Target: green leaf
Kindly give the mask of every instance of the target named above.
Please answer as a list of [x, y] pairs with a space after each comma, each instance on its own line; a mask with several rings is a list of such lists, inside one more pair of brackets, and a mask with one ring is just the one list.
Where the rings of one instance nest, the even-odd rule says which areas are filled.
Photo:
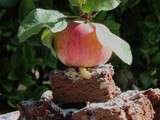
[[47, 9], [51, 9], [55, 7], [54, 6], [53, 0], [43, 0], [39, 1], [42, 6], [43, 4], [43, 8]]
[[105, 23], [106, 27], [107, 25], [108, 27], [114, 34], [119, 35], [120, 24], [116, 22], [113, 20], [106, 20]]
[[146, 72], [141, 73], [139, 79], [139, 80], [144, 88], [145, 89], [152, 87], [154, 87], [155, 82], [156, 84], [156, 79], [153, 78], [150, 74], [150, 72], [149, 74], [146, 70]]
[[95, 16], [94, 21], [99, 22], [97, 23], [101, 23], [106, 19], [107, 13], [108, 12], [102, 11], [100, 12]]
[[35, 9], [35, 5], [33, 1], [34, 0], [22, 0], [20, 3], [18, 13], [19, 11], [19, 15], [20, 19], [22, 19], [30, 12], [34, 9]]
[[118, 0], [70, 0], [71, 5], [76, 6], [80, 6], [80, 8], [82, 11], [86, 13], [90, 13], [95, 11], [99, 12], [97, 11], [108, 11], [113, 9], [117, 7], [120, 3], [120, 1]]
[[8, 98], [7, 102], [10, 107], [15, 108], [16, 108], [18, 103], [21, 99], [20, 100], [19, 93], [17, 91], [16, 94], [11, 94], [7, 95], [7, 100]]
[[52, 54], [56, 57], [56, 53], [54, 49], [53, 48], [53, 39], [54, 35], [51, 30], [47, 29], [46, 28], [43, 32], [41, 38], [43, 46], [44, 45], [50, 49]]
[[52, 56], [49, 54], [45, 54], [43, 58], [44, 62], [43, 65], [46, 65], [52, 68], [56, 68], [57, 61], [56, 57], [56, 53], [53, 47], [53, 39], [54, 35], [51, 30], [47, 29], [46, 28], [43, 32], [41, 38], [43, 46], [44, 45], [48, 48], [49, 48], [53, 56]]
[[70, 4], [73, 6], [80, 6], [81, 7], [84, 3], [85, 5], [86, 0], [69, 0]]
[[151, 59], [152, 63], [157, 64], [159, 64], [160, 62], [160, 52], [156, 52], [158, 53]]
[[16, 71], [10, 71], [10, 73], [8, 75], [8, 80], [13, 80], [11, 81], [17, 80], [17, 76], [15, 72]]
[[156, 1], [153, 0], [149, 1], [150, 5], [154, 8], [152, 9], [153, 11], [156, 15], [160, 23], [160, 16], [159, 18], [160, 13], [160, 9], [159, 4], [160, 6], [160, 1]]
[[13, 90], [13, 84], [11, 82], [5, 81], [2, 85], [2, 87], [5, 91], [10, 92]]
[[34, 99], [39, 100], [43, 92], [44, 92], [49, 89], [48, 87], [43, 85], [44, 86], [40, 85], [42, 86], [38, 85], [34, 87], [37, 88], [32, 91], [31, 90], [29, 94], [31, 99], [32, 96], [33, 98]]
[[0, 18], [7, 12], [5, 11], [7, 10], [4, 9], [0, 10]]
[[101, 43], [103, 45], [112, 49], [112, 50], [121, 60], [129, 65], [132, 63], [132, 55], [131, 50], [129, 45], [126, 41], [122, 40], [122, 39], [111, 32], [110, 31], [107, 27], [101, 24], [95, 23], [94, 24], [96, 28], [96, 32], [97, 36]]
[[121, 0], [121, 6], [125, 6], [127, 4], [128, 0]]
[[28, 14], [22, 22], [19, 28], [19, 31], [18, 36], [20, 40], [20, 42], [23, 42], [24, 41], [33, 35], [39, 33], [43, 28], [47, 28], [51, 29], [51, 31], [55, 33], [56, 32], [62, 31], [67, 25], [67, 23], [64, 19], [60, 19], [66, 16], [63, 15], [63, 14], [55, 10], [36, 9], [34, 10]]
[[33, 85], [34, 83], [35, 85], [35, 81], [33, 80], [31, 75], [26, 74], [25, 76], [21, 77], [21, 78], [20, 82], [24, 85], [28, 87]]
[[46, 53], [43, 58], [43, 63], [42, 64], [43, 66], [41, 67], [46, 68], [47, 65], [49, 67], [55, 69], [57, 68], [57, 58], [55, 57], [51, 54], [49, 53], [51, 52], [46, 52]]
[[18, 102], [15, 100], [10, 100], [10, 98], [7, 102], [10, 107], [14, 108], [18, 107], [16, 105]]

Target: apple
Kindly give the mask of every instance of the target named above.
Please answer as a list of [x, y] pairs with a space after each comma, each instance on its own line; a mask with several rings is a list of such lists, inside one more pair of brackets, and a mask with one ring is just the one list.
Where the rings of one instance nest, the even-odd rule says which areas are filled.
[[68, 66], [81, 67], [89, 67], [98, 66], [102, 64], [105, 64], [110, 58], [112, 54], [112, 50], [109, 48], [103, 46], [99, 41], [96, 35], [96, 29], [95, 24], [97, 23], [92, 23], [81, 21], [73, 21], [68, 24], [68, 26], [62, 31], [57, 33], [55, 37], [54, 44], [54, 46], [57, 56], [62, 63]]

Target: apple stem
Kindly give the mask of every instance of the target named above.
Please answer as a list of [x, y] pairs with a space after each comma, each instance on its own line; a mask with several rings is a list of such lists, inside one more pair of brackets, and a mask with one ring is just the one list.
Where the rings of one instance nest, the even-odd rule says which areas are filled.
[[81, 19], [85, 21], [85, 23], [87, 23], [93, 19], [91, 18], [93, 18], [99, 13], [95, 11], [96, 12], [88, 13], [81, 13], [80, 16], [66, 16], [59, 18], [59, 20], [66, 19]]
[[85, 22], [86, 23], [87, 23], [93, 19], [98, 13], [99, 12], [95, 11], [91, 13], [81, 13], [80, 16]]

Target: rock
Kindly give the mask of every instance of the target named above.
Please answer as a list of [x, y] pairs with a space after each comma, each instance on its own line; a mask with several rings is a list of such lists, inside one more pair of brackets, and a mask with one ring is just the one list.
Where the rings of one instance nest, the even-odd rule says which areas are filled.
[[111, 64], [107, 64], [99, 67], [90, 68], [86, 69], [91, 73], [92, 76], [91, 79], [85, 79], [80, 75], [78, 70], [75, 69], [77, 68], [69, 68], [63, 71], [56, 71], [51, 73], [50, 76], [51, 86], [53, 94], [54, 101], [62, 103], [86, 103], [87, 101], [92, 102], [103, 102], [113, 98], [119, 94], [120, 94], [120, 89], [116, 86], [112, 77], [114, 73], [113, 67]]
[[130, 91], [123, 93], [115, 98], [112, 99], [107, 102], [97, 103], [92, 103], [90, 104], [86, 107], [74, 113], [73, 112], [72, 120], [153, 120], [154, 116], [154, 111], [152, 107], [152, 105], [149, 99], [142, 94], [137, 91]]

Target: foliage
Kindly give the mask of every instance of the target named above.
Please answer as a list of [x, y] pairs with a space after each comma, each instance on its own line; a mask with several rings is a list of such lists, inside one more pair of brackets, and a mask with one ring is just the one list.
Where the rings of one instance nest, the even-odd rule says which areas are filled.
[[[18, 35], [18, 28], [21, 22], [29, 12], [36, 8], [42, 8], [59, 10], [65, 14], [71, 15], [75, 15], [75, 10], [77, 13], [77, 8], [70, 6], [69, 0], [61, 0], [61, 3], [57, 0], [47, 0], [43, 1], [37, 0], [22, 0], [18, 2], [15, 0], [14, 4], [10, 5], [10, 3], [5, 2], [5, 6], [2, 2], [7, 0], [2, 0], [0, 3], [1, 6], [0, 11], [0, 58], [1, 56], [0, 63], [1, 68], [0, 71], [0, 91], [3, 95], [4, 100], [6, 101], [4, 105], [9, 105], [13, 107], [21, 100], [28, 99], [38, 99], [41, 93], [46, 89], [48, 89], [48, 86], [43, 84], [49, 71], [63, 67], [61, 63], [55, 59], [47, 48], [43, 45], [42, 45], [40, 40], [42, 36], [44, 42], [46, 38], [45, 34], [49, 34], [49, 30], [48, 32], [47, 28], [41, 37], [40, 34], [34, 35], [27, 41], [19, 44]], [[109, 27], [112, 32], [120, 36], [128, 42], [131, 46], [134, 58], [132, 64], [130, 68], [114, 56], [113, 56], [111, 61], [114, 66], [117, 73], [119, 73], [117, 78], [115, 79], [120, 80], [123, 86], [123, 81], [124, 75], [121, 74], [126, 74], [127, 78], [132, 78], [128, 76], [134, 76], [134, 80], [130, 81], [135, 84], [140, 88], [145, 89], [151, 87], [158, 87], [160, 84], [160, 79], [159, 75], [160, 71], [160, 19], [160, 11], [159, 7], [160, 3], [158, 0], [121, 0], [121, 5], [114, 10], [106, 12], [104, 11], [98, 12], [98, 15], [94, 19], [95, 22], [99, 22], [104, 24]], [[99, 10], [103, 8], [95, 8], [95, 7], [87, 9], [83, 9], [89, 11], [94, 8]], [[125, 80], [128, 85], [130, 79]], [[83, 5], [84, 0], [79, 0]], [[131, 89], [125, 86], [126, 89]], [[117, 72], [119, 71], [126, 71], [124, 72]], [[43, 31], [38, 31], [41, 33]]]
[[[73, 21], [76, 18], [83, 19], [84, 23], [86, 21], [95, 26], [96, 30], [96, 35], [103, 46], [111, 49], [121, 60], [130, 65], [131, 65], [132, 61], [132, 55], [129, 44], [125, 41], [116, 35], [114, 34], [104, 25], [91, 22], [92, 18], [95, 17], [94, 13], [101, 12], [99, 11], [103, 10], [107, 11], [115, 8], [115, 6], [119, 5], [119, 1], [112, 0], [106, 1], [107, 0], [100, 1], [96, 1], [98, 9], [97, 10], [95, 6], [93, 6], [93, 1], [88, 0], [84, 1], [77, 1], [77, 3], [74, 1], [70, 0], [71, 5], [76, 5], [80, 6], [78, 7], [82, 13], [78, 16], [66, 16], [64, 15], [60, 12], [55, 10], [41, 9], [38, 8], [31, 11], [24, 19], [21, 23], [18, 31], [18, 35], [20, 42], [22, 42], [26, 40], [30, 37], [35, 34], [38, 34], [43, 28], [47, 28], [48, 32], [46, 32], [46, 30], [43, 31], [42, 36], [42, 43], [49, 48], [55, 57], [56, 57], [56, 55], [53, 46], [54, 35], [58, 32], [62, 31], [63, 30], [67, 27], [67, 19], [71, 19], [72, 17]], [[88, 11], [86, 10], [84, 8], [88, 8]], [[101, 8], [108, 8], [106, 9], [99, 9]], [[106, 3], [104, 4], [102, 6], [102, 3]], [[51, 36], [53, 37], [51, 39], [50, 35]], [[45, 38], [44, 40], [44, 36], [45, 34]], [[89, 8], [91, 8], [93, 9], [89, 9]]]
[[112, 10], [113, 9], [117, 7], [120, 3], [120, 1], [118, 0], [100, 0], [102, 1], [94, 0], [69, 0], [71, 4], [71, 5], [75, 6], [79, 6], [82, 11], [86, 13], [91, 13], [97, 11], [98, 11], [98, 12], [103, 10], [104, 11]]
[[59, 20], [59, 18], [65, 17], [64, 15], [59, 12], [55, 10], [36, 9], [32, 11], [25, 17], [25, 18], [21, 23], [20, 28], [19, 26], [19, 31], [18, 36], [20, 40], [20, 42], [22, 42], [27, 39], [34, 34], [36, 34], [40, 32], [44, 27], [49, 28], [50, 28], [53, 33], [58, 32], [63, 30], [67, 25], [66, 21], [63, 19]]

